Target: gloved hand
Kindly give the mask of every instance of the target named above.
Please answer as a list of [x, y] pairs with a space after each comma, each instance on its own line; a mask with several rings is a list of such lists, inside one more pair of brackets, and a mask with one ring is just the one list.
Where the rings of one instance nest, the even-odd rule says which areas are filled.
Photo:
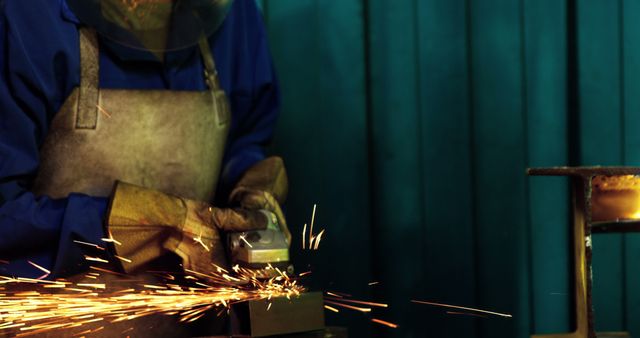
[[216, 270], [212, 263], [222, 267], [227, 267], [226, 258], [220, 232], [225, 231], [239, 232], [266, 228], [267, 220], [262, 212], [251, 210], [217, 208], [203, 202], [179, 198], [146, 188], [122, 182], [117, 182], [111, 201], [107, 221], [107, 231], [119, 244], [114, 245], [116, 254], [132, 262], [122, 261], [124, 272], [134, 272], [143, 266], [168, 252], [173, 252], [183, 259], [183, 268], [206, 274]]
[[247, 210], [258, 210], [262, 209], [270, 211], [275, 214], [281, 230], [285, 236], [289, 245], [291, 244], [291, 234], [287, 226], [286, 220], [280, 206], [286, 199], [288, 191], [288, 180], [284, 164], [282, 158], [273, 156], [259, 162], [247, 170], [230, 194], [230, 203], [238, 205]]

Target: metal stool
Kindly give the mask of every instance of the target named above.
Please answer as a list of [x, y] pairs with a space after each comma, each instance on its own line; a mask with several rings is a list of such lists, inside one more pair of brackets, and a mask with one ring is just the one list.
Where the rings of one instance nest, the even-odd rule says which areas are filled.
[[634, 206], [635, 210], [626, 210], [623, 206], [630, 203], [622, 203], [618, 209], [617, 204], [602, 203], [600, 197], [602, 197], [600, 187], [597, 186], [594, 192], [594, 181], [609, 181], [634, 180], [640, 183], [640, 178], [630, 176], [640, 175], [640, 167], [553, 167], [551, 168], [532, 168], [527, 170], [527, 175], [538, 176], [567, 176], [571, 177], [572, 197], [572, 220], [573, 224], [572, 239], [574, 291], [574, 309], [575, 327], [574, 332], [559, 334], [531, 335], [532, 338], [605, 338], [611, 337], [628, 338], [629, 334], [625, 332], [595, 333], [592, 300], [592, 254], [591, 237], [593, 233], [638, 232], [640, 228], [640, 209]]

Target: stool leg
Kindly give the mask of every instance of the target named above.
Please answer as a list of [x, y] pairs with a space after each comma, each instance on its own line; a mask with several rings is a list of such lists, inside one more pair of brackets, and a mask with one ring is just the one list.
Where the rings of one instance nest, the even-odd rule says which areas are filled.
[[572, 234], [573, 275], [574, 285], [574, 305], [573, 310], [575, 321], [575, 327], [573, 332], [561, 334], [532, 335], [531, 338], [595, 338], [591, 298], [591, 236], [589, 227], [590, 217], [590, 211], [591, 177], [573, 176], [571, 180], [573, 194], [572, 199], [572, 211], [573, 215]]

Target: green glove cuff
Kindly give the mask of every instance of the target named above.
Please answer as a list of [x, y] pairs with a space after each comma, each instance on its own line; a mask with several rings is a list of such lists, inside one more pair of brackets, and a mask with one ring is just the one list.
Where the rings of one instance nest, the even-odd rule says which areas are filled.
[[288, 193], [288, 178], [282, 157], [272, 156], [257, 163], [248, 169], [237, 183], [230, 195], [229, 199], [232, 203], [241, 201], [245, 194], [257, 191], [264, 191], [268, 192], [276, 199], [278, 203], [284, 203]]

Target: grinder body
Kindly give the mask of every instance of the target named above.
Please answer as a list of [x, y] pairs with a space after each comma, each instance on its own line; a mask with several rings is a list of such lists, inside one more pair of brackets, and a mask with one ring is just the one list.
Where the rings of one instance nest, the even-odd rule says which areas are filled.
[[260, 210], [268, 220], [266, 229], [231, 233], [227, 237], [227, 245], [232, 266], [238, 265], [242, 268], [254, 271], [266, 278], [277, 276], [279, 274], [275, 268], [277, 268], [281, 271], [285, 271], [289, 274], [293, 274], [293, 266], [290, 262], [289, 253], [289, 245], [285, 236], [281, 230], [275, 215], [269, 211], [265, 210]]

